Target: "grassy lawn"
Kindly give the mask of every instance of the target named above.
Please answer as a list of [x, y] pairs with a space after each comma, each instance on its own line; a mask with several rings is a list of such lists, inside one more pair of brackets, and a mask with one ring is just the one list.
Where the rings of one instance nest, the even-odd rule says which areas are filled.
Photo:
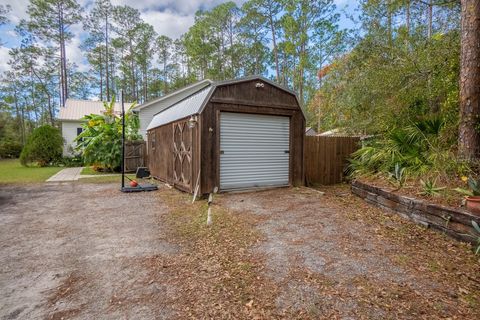
[[102, 172], [93, 170], [93, 167], [86, 167], [82, 170], [81, 174], [84, 175], [99, 175], [99, 176], [107, 174], [119, 174], [115, 172]]
[[23, 183], [28, 183], [43, 182], [51, 176], [59, 171], [64, 168], [60, 167], [25, 167], [21, 165], [18, 159], [8, 159], [6, 160], [0, 160], [0, 184]]

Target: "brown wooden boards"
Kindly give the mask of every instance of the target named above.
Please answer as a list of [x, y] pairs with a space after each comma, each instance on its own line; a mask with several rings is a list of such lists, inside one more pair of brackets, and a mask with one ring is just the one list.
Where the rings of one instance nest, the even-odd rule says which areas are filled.
[[304, 138], [305, 144], [305, 172], [307, 184], [318, 184], [329, 185], [339, 183], [343, 181], [344, 173], [347, 164], [347, 160], [353, 152], [359, 148], [360, 137], [326, 136], [307, 136]]

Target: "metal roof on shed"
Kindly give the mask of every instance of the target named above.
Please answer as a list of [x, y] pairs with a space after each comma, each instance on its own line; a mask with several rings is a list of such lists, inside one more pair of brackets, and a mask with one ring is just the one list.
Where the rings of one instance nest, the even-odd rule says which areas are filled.
[[212, 84], [213, 83], [210, 79], [206, 79], [189, 85], [183, 88], [174, 91], [163, 96], [136, 106], [132, 109], [138, 111], [142, 109], [150, 107], [156, 105], [160, 102], [167, 101], [173, 105], [174, 104], [181, 100], [186, 96], [188, 96]]
[[147, 128], [149, 130], [163, 125], [186, 117], [199, 113], [203, 105], [208, 98], [211, 91], [213, 91], [213, 86], [209, 86], [203, 89], [183, 100], [163, 111], [155, 115]]
[[[105, 109], [102, 101], [81, 100], [73, 99], [66, 99], [65, 107], [61, 107], [59, 111], [58, 118], [59, 120], [70, 121], [79, 121], [87, 115], [92, 114], [101, 114]], [[121, 103], [115, 103], [114, 108], [115, 113], [120, 114], [121, 112]], [[126, 111], [131, 107], [132, 103], [125, 103], [124, 106]]]
[[[192, 90], [196, 90], [189, 97], [175, 103], [156, 114], [146, 129], [149, 130], [189, 116], [201, 113], [212, 93], [217, 87], [249, 81], [258, 80], [269, 84], [294, 95], [305, 118], [301, 104], [295, 92], [262, 76], [250, 76], [232, 80], [213, 82], [207, 79], [199, 83], [205, 82], [206, 87], [202, 87]], [[172, 94], [174, 97], [175, 93]]]

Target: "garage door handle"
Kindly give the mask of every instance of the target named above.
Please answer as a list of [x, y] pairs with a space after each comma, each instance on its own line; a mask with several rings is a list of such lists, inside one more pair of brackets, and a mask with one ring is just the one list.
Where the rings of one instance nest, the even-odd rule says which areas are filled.
[[224, 154], [224, 150], [220, 150], [220, 154]]
[[289, 154], [290, 153], [289, 150], [284, 150], [285, 155], [286, 154]]

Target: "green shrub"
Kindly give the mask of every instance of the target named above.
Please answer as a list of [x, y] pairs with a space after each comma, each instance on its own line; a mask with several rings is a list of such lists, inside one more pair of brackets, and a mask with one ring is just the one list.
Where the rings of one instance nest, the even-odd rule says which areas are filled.
[[457, 162], [453, 151], [444, 146], [441, 140], [441, 133], [443, 126], [442, 121], [438, 119], [427, 119], [416, 122], [404, 127], [392, 129], [382, 137], [366, 143], [362, 148], [353, 153], [349, 170], [355, 176], [366, 174], [384, 173], [388, 174], [395, 171], [395, 167], [398, 165], [406, 170], [409, 175], [417, 176], [435, 172], [438, 174], [465, 172], [465, 169], [461, 163]]
[[28, 138], [26, 143], [20, 155], [20, 161], [22, 165], [26, 166], [31, 163], [36, 163], [40, 166], [48, 166], [62, 158], [63, 139], [59, 130], [58, 129], [48, 125], [43, 125], [43, 126], [36, 128]]
[[478, 222], [472, 221], [471, 223], [478, 235], [477, 236], [477, 246], [475, 252], [475, 254], [479, 254], [480, 252], [480, 226], [476, 223]]
[[80, 167], [84, 165], [83, 158], [82, 156], [76, 155], [75, 156], [65, 157], [59, 159], [58, 164], [67, 167]]
[[19, 157], [22, 150], [22, 144], [16, 141], [10, 140], [6, 140], [8, 141], [4, 141], [0, 142], [0, 159], [3, 158], [17, 158]]
[[398, 188], [399, 189], [403, 187], [406, 181], [407, 176], [406, 176], [405, 172], [405, 168], [401, 167], [399, 163], [396, 163], [393, 171], [389, 172], [390, 178], [394, 181]]
[[436, 179], [427, 179], [425, 180], [421, 179], [420, 182], [422, 187], [422, 191], [418, 194], [421, 194], [426, 196], [435, 197], [440, 195], [442, 190], [443, 190], [447, 187], [441, 187], [437, 186], [436, 181]]
[[[77, 147], [77, 151], [82, 151], [84, 163], [90, 165], [95, 165], [102, 168], [106, 171], [115, 171], [120, 169], [121, 164], [122, 120], [119, 116], [114, 113], [115, 96], [110, 103], [104, 102], [105, 111], [100, 115], [91, 114], [84, 117], [85, 122], [82, 133], [76, 137]], [[131, 141], [143, 139], [138, 133], [139, 123], [138, 116], [131, 112], [133, 104], [125, 114], [125, 129], [126, 139]]]

